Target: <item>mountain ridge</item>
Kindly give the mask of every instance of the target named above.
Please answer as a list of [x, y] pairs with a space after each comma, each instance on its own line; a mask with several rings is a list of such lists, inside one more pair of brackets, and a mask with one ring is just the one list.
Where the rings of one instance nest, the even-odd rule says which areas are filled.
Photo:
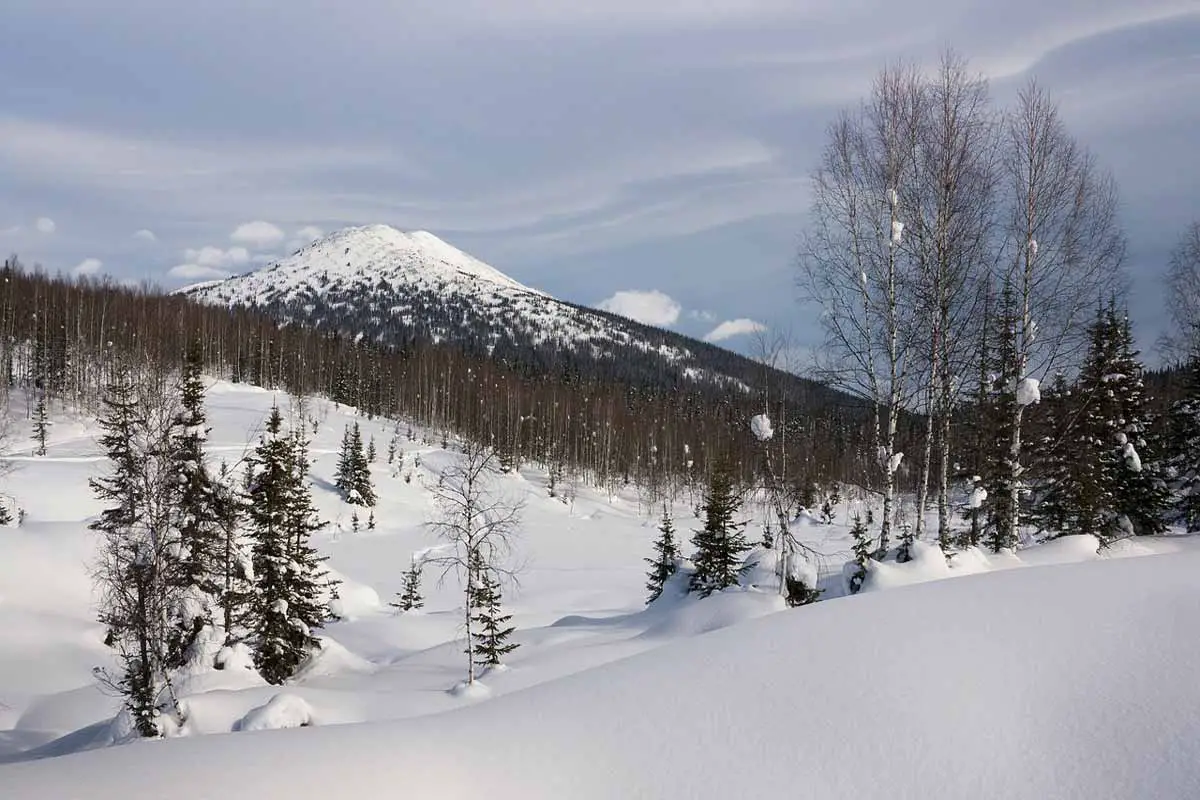
[[246, 307], [267, 312], [281, 321], [330, 330], [351, 338], [401, 348], [416, 341], [448, 342], [532, 371], [558, 375], [590, 375], [663, 390], [674, 390], [686, 385], [706, 385], [718, 391], [754, 392], [770, 372], [774, 385], [790, 384], [789, 394], [837, 396], [843, 406], [850, 398], [814, 381], [773, 369], [719, 346], [606, 311], [564, 301], [519, 282], [426, 231], [406, 233], [385, 225], [366, 225], [338, 230], [259, 270], [226, 279], [182, 288], [179, 293], [208, 304]]

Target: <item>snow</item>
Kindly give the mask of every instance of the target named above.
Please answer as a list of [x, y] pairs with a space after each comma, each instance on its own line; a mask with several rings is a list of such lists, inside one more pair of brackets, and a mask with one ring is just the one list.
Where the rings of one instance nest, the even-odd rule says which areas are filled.
[[[345, 505], [331, 485], [343, 428], [352, 421], [383, 442], [395, 424], [331, 403], [311, 448], [315, 504], [331, 525], [313, 538], [340, 584], [339, 620], [318, 631], [322, 645], [283, 688], [264, 684], [246, 646], [210, 647], [224, 669], [198, 664], [176, 686], [188, 718], [166, 741], [109, 747], [124, 734], [115, 699], [98, 688], [91, 668], [115, 666], [92, 608], [94, 537], [85, 526], [100, 510], [86, 484], [103, 466], [89, 420], [56, 420], [49, 456], [28, 460], [0, 487], [29, 511], [24, 526], [0, 531], [0, 796], [9, 797], [160, 798], [166, 785], [179, 800], [218, 797], [374, 797], [387, 785], [417, 797], [576, 798], [764, 796], [964, 798], [1192, 797], [1200, 786], [1200, 687], [1191, 679], [1200, 647], [1190, 628], [1200, 605], [1200, 538], [1139, 537], [1102, 549], [1092, 536], [1071, 536], [997, 555], [972, 547], [947, 558], [932, 543], [917, 541], [909, 563], [871, 562], [861, 594], [842, 598], [841, 569], [850, 549], [847, 527], [798, 516], [790, 532], [826, 559], [793, 558], [792, 572], [825, 590], [819, 603], [788, 610], [777, 592], [778, 550], [754, 548], [741, 585], [702, 599], [686, 593], [687, 561], [652, 605], [643, 605], [646, 564], [659, 510], [640, 507], [636, 486], [614, 495], [580, 484], [572, 508], [546, 495], [546, 472], [533, 466], [499, 478], [504, 490], [527, 501], [515, 558], [524, 565], [519, 586], [505, 586], [504, 604], [518, 628], [507, 666], [466, 687], [458, 580], [426, 570], [422, 613], [397, 615], [389, 606], [411, 564], [427, 564], [443, 547], [426, 524], [435, 477], [460, 455], [419, 441], [403, 444], [413, 481], [377, 473], [376, 530], [353, 533], [335, 524]], [[213, 459], [237, 457], [281, 393], [217, 382], [208, 395]], [[687, 557], [696, 496], [686, 491], [670, 506]], [[851, 510], [877, 501], [847, 485]]]
[[287, 693], [281, 693], [274, 696], [266, 705], [253, 709], [234, 726], [235, 730], [244, 732], [304, 727], [314, 723], [312, 709], [306, 701], [295, 695]]
[[767, 441], [771, 439], [774, 433], [770, 419], [766, 414], [758, 414], [753, 417], [750, 422], [751, 430], [756, 439], [760, 441]]
[[1047, 798], [1193, 797], [1200, 786], [1200, 685], [1190, 678], [1200, 653], [1189, 613], [1162, 613], [1166, 608], [1198, 610], [1200, 556], [1192, 553], [1011, 572], [962, 581], [945, 581], [769, 615], [505, 697], [478, 698], [454, 712], [414, 721], [172, 740], [148, 746], [137, 745], [0, 768], [6, 793], [15, 797], [77, 797], [82, 785], [93, 800], [159, 798], [168, 784], [174, 797], [286, 797], [295, 800], [374, 795], [389, 785], [417, 797], [573, 798], [775, 796], [796, 793], [822, 798], [893, 797], [957, 800], [967, 797]]
[[987, 490], [983, 487], [978, 485], [973, 487], [967, 501], [967, 508], [972, 509], [978, 509], [982, 507], [988, 496]]
[[899, 468], [903, 459], [904, 455], [902, 452], [894, 452], [888, 460], [887, 469], [889, 473], [895, 473]]
[[1019, 406], [1025, 407], [1039, 403], [1041, 399], [1040, 386], [1039, 380], [1026, 377], [1019, 381], [1016, 388], [1016, 401]]
[[1142, 464], [1140, 456], [1132, 442], [1125, 441], [1122, 453], [1126, 466], [1131, 472], [1138, 473], [1142, 472]]
[[897, 245], [901, 244], [904, 230], [904, 223], [894, 219], [891, 224], [891, 242], [893, 245]]

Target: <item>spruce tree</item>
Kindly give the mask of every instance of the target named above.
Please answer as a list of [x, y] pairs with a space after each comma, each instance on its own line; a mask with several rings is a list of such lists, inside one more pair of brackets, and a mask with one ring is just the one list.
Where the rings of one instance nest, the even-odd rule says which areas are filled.
[[988, 448], [984, 457], [983, 482], [988, 495], [988, 519], [984, 535], [985, 543], [994, 553], [1017, 545], [1019, 520], [1013, 517], [1013, 509], [1010, 501], [1015, 483], [1013, 461], [1016, 456], [1012, 451], [1013, 431], [1012, 422], [1017, 404], [1016, 387], [1020, 378], [1016, 339], [1018, 321], [1015, 302], [1010, 285], [1006, 284], [1002, 292], [1001, 307], [995, 317], [995, 330], [993, 336], [991, 387], [988, 405], [988, 417], [993, 421]]
[[1072, 433], [1068, 438], [1066, 456], [1072, 466], [1063, 492], [1067, 531], [1095, 535], [1104, 543], [1120, 534], [1120, 519], [1116, 507], [1116, 480], [1119, 466], [1123, 463], [1123, 447], [1119, 442], [1122, 425], [1120, 401], [1111, 384], [1119, 366], [1121, 343], [1114, 316], [1102, 307], [1091, 327], [1089, 351], [1076, 385], [1077, 405]]
[[47, 439], [50, 425], [47, 406], [46, 392], [42, 391], [38, 393], [38, 398], [34, 413], [34, 436], [37, 446], [34, 455], [39, 456], [45, 456], [47, 452]]
[[471, 600], [474, 625], [473, 629], [475, 665], [480, 668], [491, 668], [501, 665], [503, 657], [517, 648], [519, 644], [507, 641], [516, 628], [509, 624], [512, 615], [502, 613], [500, 586], [492, 570], [487, 567], [482, 558], [477, 555], [473, 558], [473, 582]]
[[667, 580], [675, 573], [679, 556], [672, 519], [664, 505], [659, 530], [660, 534], [654, 543], [654, 557], [645, 560], [650, 566], [646, 588], [649, 593], [647, 605], [659, 597]]
[[421, 565], [415, 558], [410, 568], [404, 575], [402, 587], [398, 601], [390, 604], [401, 611], [410, 611], [422, 608], [424, 604], [423, 598], [420, 592], [421, 572]]
[[284, 434], [282, 417], [277, 407], [272, 409], [265, 433], [250, 460], [251, 473], [247, 502], [255, 581], [256, 617], [252, 639], [255, 666], [268, 683], [281, 684], [293, 675], [309, 652], [321, 645], [314, 633], [326, 620], [327, 612], [320, 599], [326, 583], [319, 559], [309, 544], [310, 533], [318, 527], [307, 484], [307, 458], [300, 437]]
[[213, 627], [224, 590], [224, 578], [222, 564], [228, 530], [236, 525], [237, 507], [229, 492], [221, 487], [208, 470], [203, 447], [209, 430], [206, 426], [200, 352], [194, 345], [189, 351], [179, 382], [180, 409], [175, 419], [173, 448], [178, 485], [177, 511], [181, 550], [178, 570], [172, 577], [186, 600], [172, 624], [168, 664], [174, 668], [185, 663], [204, 629]]
[[366, 451], [366, 459], [368, 463], [374, 463], [377, 458], [377, 452], [374, 437], [372, 436], [369, 441]]
[[177, 479], [172, 449], [174, 444], [166, 396], [139, 396], [128, 370], [120, 365], [106, 391], [99, 423], [103, 433], [98, 442], [108, 455], [109, 472], [88, 481], [97, 498], [109, 504], [89, 527], [102, 535], [97, 573], [101, 592], [98, 617], [106, 629], [105, 643], [117, 651], [122, 673], [102, 678], [122, 696], [135, 733], [146, 738], [160, 735], [160, 697], [174, 698], [169, 689], [169, 642], [174, 620], [184, 603], [178, 585], [180, 544], [174, 514], [178, 496]]
[[1118, 341], [1116, 368], [1109, 375], [1108, 385], [1115, 394], [1120, 413], [1118, 432], [1112, 445], [1120, 450], [1114, 465], [1115, 512], [1128, 522], [1135, 535], [1159, 534], [1166, 530], [1165, 518], [1169, 501], [1169, 494], [1157, 457], [1148, 440], [1149, 418], [1143, 377], [1144, 369], [1138, 358], [1128, 317], [1117, 319], [1114, 308], [1110, 305], [1110, 324]]
[[1172, 502], [1172, 517], [1184, 524], [1189, 533], [1200, 531], [1200, 353], [1191, 359], [1188, 370], [1188, 383], [1185, 395], [1171, 406], [1167, 429], [1163, 438], [1163, 447], [1166, 454], [1167, 473], [1173, 493]]
[[347, 425], [344, 429], [336, 467], [334, 484], [343, 498], [347, 499], [353, 486], [355, 468], [355, 462], [351, 439], [351, 428]]
[[737, 585], [744, 568], [743, 557], [750, 547], [743, 533], [746, 521], [734, 521], [741, 505], [730, 474], [725, 468], [717, 468], [713, 472], [702, 506], [705, 527], [695, 532], [692, 541], [695, 551], [693, 558], [695, 570], [690, 582], [690, 589], [706, 597], [713, 592]]
[[867, 564], [871, 560], [874, 542], [861, 515], [855, 513], [853, 526], [850, 533], [853, 542], [852, 549], [855, 565], [848, 578], [848, 589], [851, 594], [857, 593], [862, 587], [867, 575]]
[[1032, 461], [1035, 465], [1034, 495], [1035, 499], [1031, 518], [1038, 528], [1052, 538], [1063, 534], [1068, 528], [1068, 515], [1069, 495], [1076, 466], [1071, 445], [1074, 441], [1075, 396], [1064, 374], [1059, 372], [1049, 389], [1043, 392], [1040, 407], [1041, 415], [1036, 436], [1031, 446]]

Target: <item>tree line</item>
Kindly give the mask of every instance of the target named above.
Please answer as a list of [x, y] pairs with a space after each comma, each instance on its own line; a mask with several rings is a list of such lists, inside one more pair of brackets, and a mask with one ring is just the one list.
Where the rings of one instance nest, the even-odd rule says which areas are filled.
[[[1119, 223], [1116, 182], [1068, 129], [1053, 98], [1035, 82], [1028, 83], [1007, 108], [996, 105], [986, 81], [951, 51], [929, 72], [901, 63], [881, 70], [867, 98], [832, 122], [813, 182], [814, 198], [799, 257], [799, 285], [825, 309], [822, 376], [865, 399], [872, 406], [871, 451], [861, 482], [882, 495], [883, 512], [876, 526], [855, 525], [859, 563], [894, 552], [903, 561], [913, 540], [922, 535], [928, 508], [936, 507], [938, 541], [946, 547], [985, 541], [995, 550], [1015, 546], [1023, 536], [1089, 532], [1108, 542], [1122, 534], [1161, 532], [1178, 482], [1180, 443], [1165, 434], [1170, 401], [1146, 396], [1144, 372], [1123, 307], [1125, 238]], [[1200, 236], [1193, 229], [1172, 260], [1176, 285], [1196, 276]], [[1189, 287], [1172, 308], [1196, 340], [1197, 291]], [[920, 411], [923, 431], [902, 444], [897, 423], [906, 411]], [[908, 469], [913, 508], [900, 510], [897, 479]], [[1175, 383], [1173, 394], [1194, 394], [1199, 387]]]

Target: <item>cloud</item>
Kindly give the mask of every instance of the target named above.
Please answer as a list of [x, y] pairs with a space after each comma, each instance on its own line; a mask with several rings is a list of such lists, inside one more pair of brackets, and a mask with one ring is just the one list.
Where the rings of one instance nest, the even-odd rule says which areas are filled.
[[56, 224], [54, 220], [47, 217], [41, 217], [36, 220], [35, 226], [38, 232], [45, 234], [53, 234], [56, 230]]
[[86, 258], [70, 271], [73, 276], [88, 276], [93, 275], [100, 271], [103, 266], [103, 262], [95, 258]]
[[720, 342], [736, 336], [745, 335], [765, 330], [767, 326], [747, 318], [741, 318], [733, 320], [728, 320], [721, 323], [704, 336], [704, 340], [710, 342]]
[[641, 323], [661, 327], [670, 326], [678, 320], [682, 309], [679, 303], [661, 291], [622, 290], [617, 292], [611, 297], [596, 305], [599, 309], [627, 317]]
[[20, 225], [16, 225], [6, 228], [0, 229], [0, 236], [4, 236], [15, 235], [21, 232], [22, 228]]
[[228, 277], [232, 274], [234, 268], [257, 262], [270, 256], [252, 256], [246, 247], [236, 246], [226, 249], [209, 245], [199, 248], [188, 248], [183, 253], [184, 262], [168, 270], [168, 276], [174, 278], [207, 280]]
[[133, 238], [141, 241], [150, 242], [157, 242], [157, 237], [150, 229], [140, 229], [133, 234]]
[[230, 236], [231, 241], [261, 249], [267, 249], [282, 243], [286, 235], [280, 227], [268, 222], [259, 220], [242, 224], [237, 227]]
[[218, 268], [224, 268], [245, 265], [251, 261], [250, 253], [245, 247], [235, 246], [227, 250], [212, 246], [205, 246], [199, 249], [188, 249], [184, 251], [185, 262], [203, 267]]
[[192, 280], [204, 280], [224, 278], [229, 277], [231, 273], [216, 268], [193, 263], [186, 263], [173, 267], [168, 273], [169, 277]]
[[688, 318], [705, 322], [711, 322], [717, 318], [713, 312], [706, 310], [689, 310], [687, 313]]
[[308, 225], [297, 230], [295, 234], [295, 239], [303, 240], [307, 242], [311, 242], [324, 236], [324, 231], [319, 227], [312, 225]]

